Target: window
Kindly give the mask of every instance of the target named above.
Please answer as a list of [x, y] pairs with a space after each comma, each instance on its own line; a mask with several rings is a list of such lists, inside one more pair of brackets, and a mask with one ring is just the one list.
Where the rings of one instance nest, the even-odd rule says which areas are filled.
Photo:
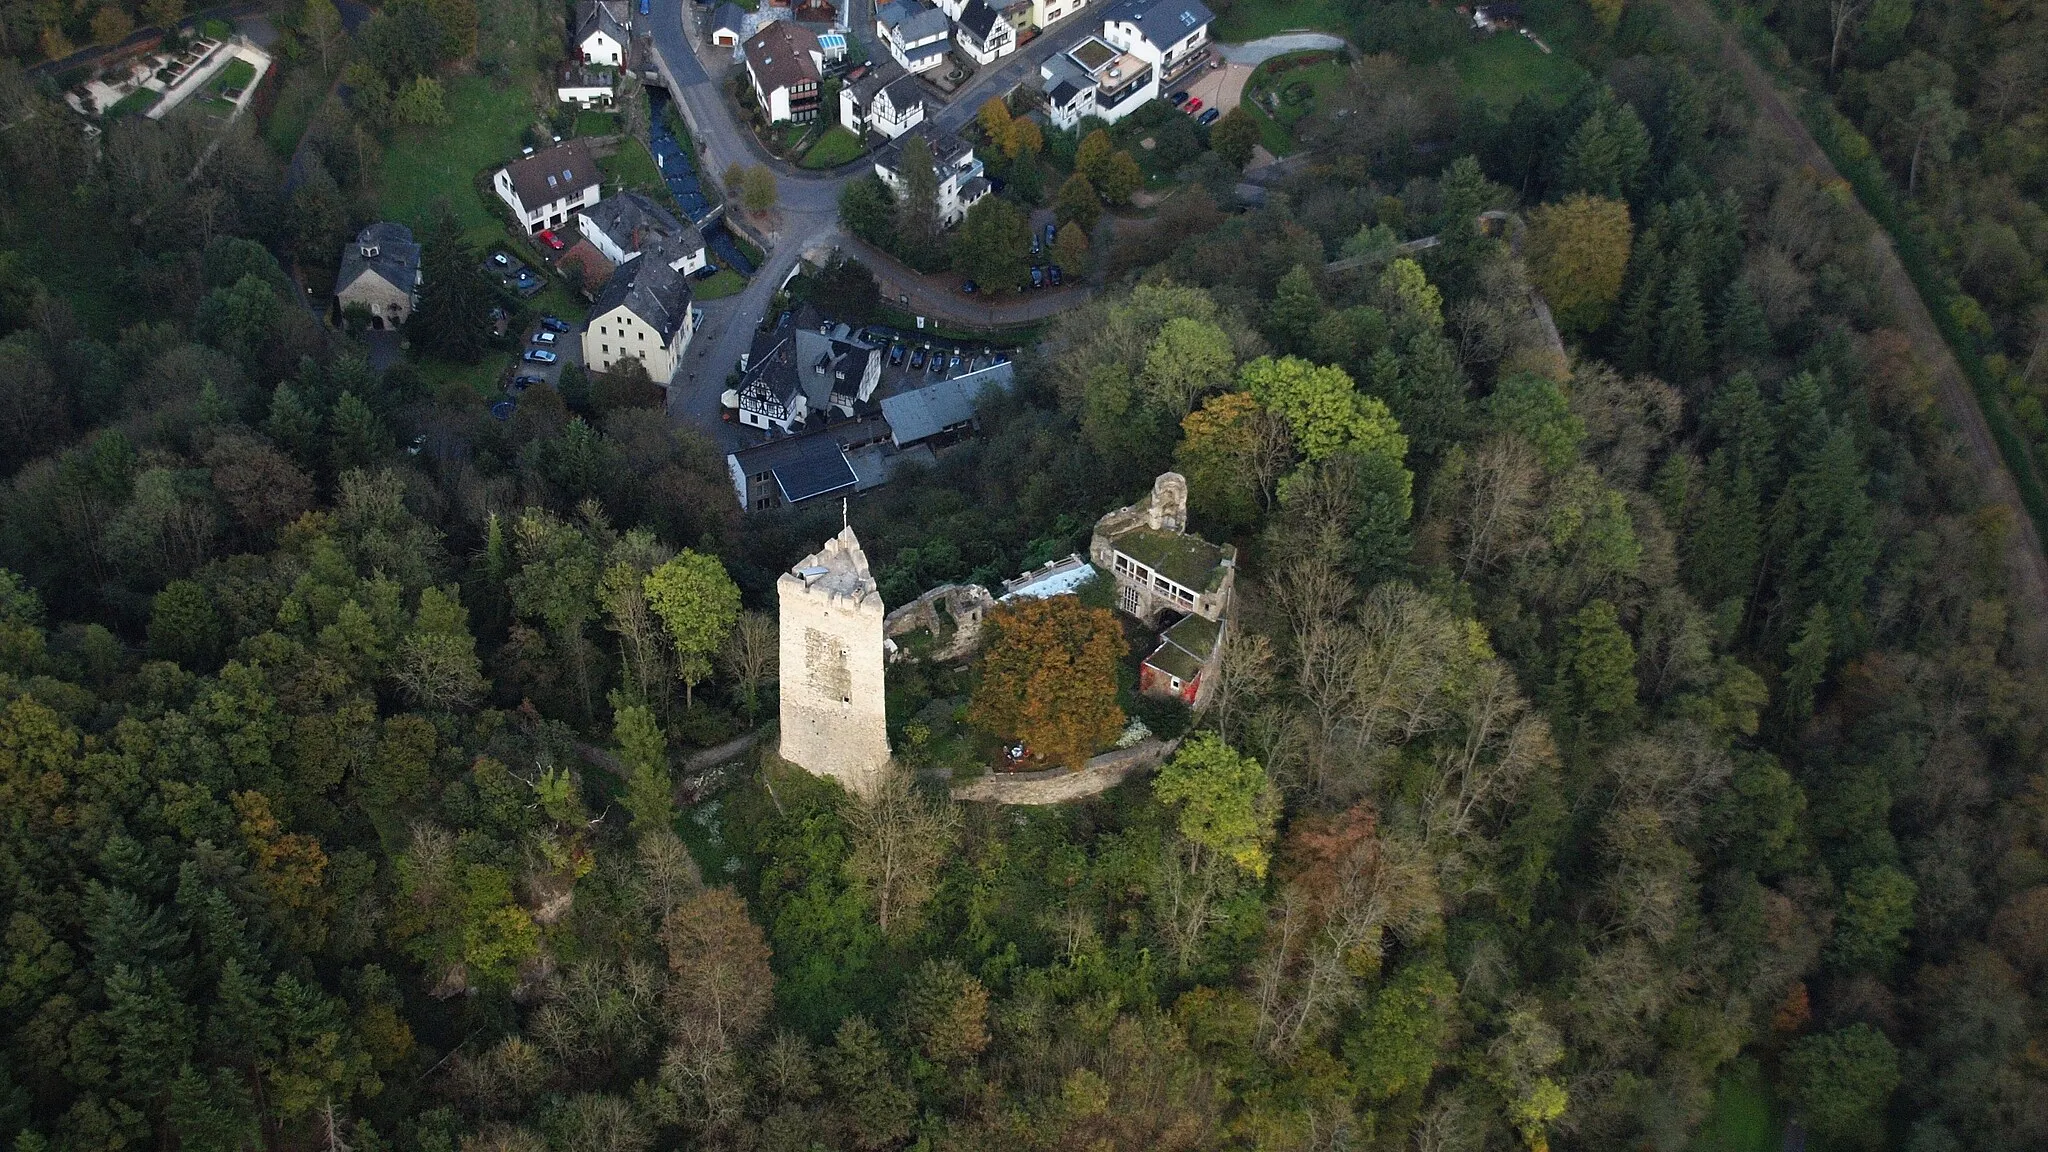
[[608, 355], [609, 353], [609, 345], [604, 343], [601, 347], [602, 352]]

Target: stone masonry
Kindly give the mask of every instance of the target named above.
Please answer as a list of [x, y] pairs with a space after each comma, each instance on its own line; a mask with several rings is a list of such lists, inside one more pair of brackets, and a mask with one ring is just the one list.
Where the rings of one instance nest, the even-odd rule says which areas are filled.
[[884, 605], [863, 552], [850, 525], [779, 579], [781, 709], [780, 750], [782, 758], [813, 773], [838, 779], [851, 793], [870, 794], [889, 762], [884, 691]]

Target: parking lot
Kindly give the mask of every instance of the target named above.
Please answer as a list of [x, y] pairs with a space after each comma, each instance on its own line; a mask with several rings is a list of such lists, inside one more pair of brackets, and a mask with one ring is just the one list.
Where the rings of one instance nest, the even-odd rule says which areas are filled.
[[868, 330], [870, 340], [887, 352], [875, 400], [911, 390], [945, 379], [957, 377], [1012, 359], [1015, 350], [995, 347], [986, 343], [943, 340], [926, 333], [874, 327]]
[[[543, 317], [521, 332], [517, 356], [513, 362], [504, 385], [506, 398], [514, 402], [527, 390], [537, 386], [558, 387], [563, 366], [570, 363], [581, 364], [580, 323], [554, 317]], [[551, 363], [528, 360], [528, 354], [536, 351], [551, 352], [555, 358]], [[495, 401], [492, 410], [503, 419], [510, 419], [511, 407], [500, 408]]]

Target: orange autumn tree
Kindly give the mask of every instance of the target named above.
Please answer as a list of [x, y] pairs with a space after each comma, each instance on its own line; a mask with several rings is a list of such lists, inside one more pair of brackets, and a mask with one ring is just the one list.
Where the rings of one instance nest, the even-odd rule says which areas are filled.
[[1074, 596], [1057, 596], [998, 607], [984, 622], [986, 641], [979, 681], [970, 700], [969, 722], [1006, 739], [1019, 739], [1045, 758], [1078, 771], [1093, 753], [1113, 741], [1125, 723], [1117, 699], [1117, 665], [1127, 650], [1120, 627], [1112, 611], [1085, 605]]

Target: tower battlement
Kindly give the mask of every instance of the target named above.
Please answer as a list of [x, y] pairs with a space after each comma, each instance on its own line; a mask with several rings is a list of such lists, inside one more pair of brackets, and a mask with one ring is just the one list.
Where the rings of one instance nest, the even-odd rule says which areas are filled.
[[884, 604], [864, 554], [850, 525], [778, 579], [780, 630], [781, 719], [780, 752], [782, 758], [819, 775], [836, 777], [851, 792], [867, 794], [879, 779], [889, 760], [884, 689]]

